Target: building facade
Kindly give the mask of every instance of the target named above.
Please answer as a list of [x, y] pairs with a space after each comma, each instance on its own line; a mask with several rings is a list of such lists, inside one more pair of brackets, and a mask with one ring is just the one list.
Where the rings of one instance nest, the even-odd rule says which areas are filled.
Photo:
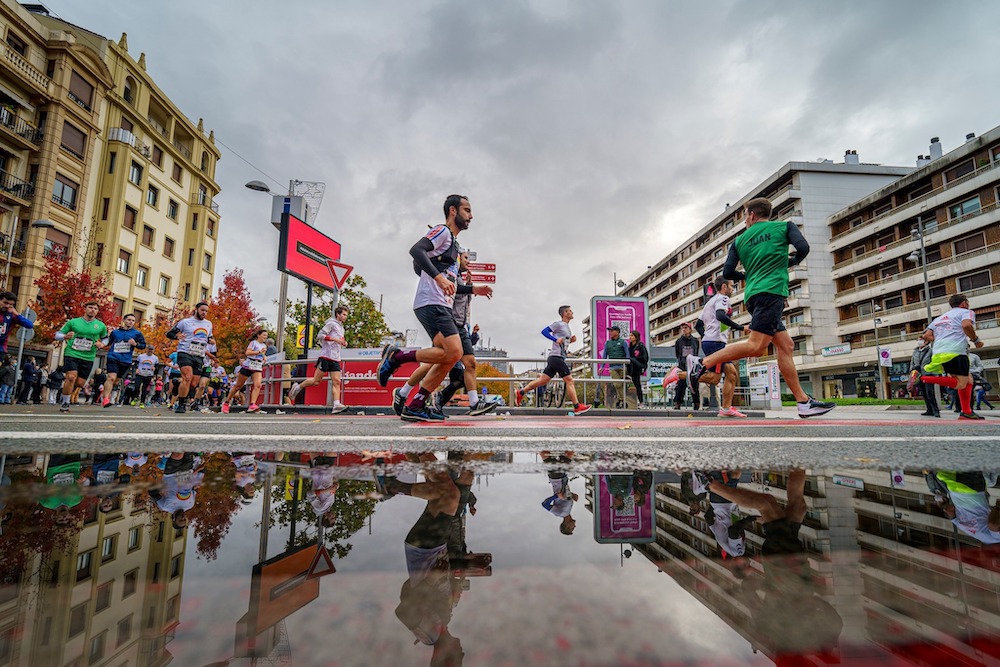
[[[811, 247], [810, 257], [790, 272], [790, 289], [784, 321], [795, 343], [795, 363], [802, 373], [800, 379], [806, 392], [818, 391], [821, 373], [804, 369], [827, 347], [840, 342], [834, 332], [839, 315], [834, 307], [834, 285], [830, 278], [833, 260], [824, 250], [829, 239], [828, 217], [864, 196], [908, 174], [913, 168], [860, 163], [856, 152], [848, 151], [842, 164], [829, 161], [787, 163], [718, 216], [622, 290], [622, 296], [649, 298], [651, 345], [670, 345], [680, 334], [680, 324], [697, 320], [707, 299], [703, 288], [721, 274], [730, 245], [744, 228], [742, 206], [751, 199], [765, 196], [772, 202], [774, 219], [791, 221], [798, 225]], [[736, 321], [748, 324], [749, 318], [743, 305], [741, 292], [737, 291], [731, 301]]]
[[[993, 384], [1000, 385], [995, 358], [1000, 344], [997, 316], [1000, 300], [1000, 126], [979, 137], [970, 134], [964, 144], [944, 155], [938, 138], [932, 139], [929, 156], [922, 157], [920, 168], [834, 214], [828, 220], [837, 319], [834, 325], [836, 344], [815, 361], [823, 366], [823, 389], [846, 396], [876, 391], [881, 396], [905, 388], [909, 357], [930, 319], [948, 311], [948, 296], [964, 292], [977, 314], [977, 328], [986, 346], [977, 351], [990, 367], [986, 374]], [[893, 364], [876, 375], [877, 347], [890, 350]]]

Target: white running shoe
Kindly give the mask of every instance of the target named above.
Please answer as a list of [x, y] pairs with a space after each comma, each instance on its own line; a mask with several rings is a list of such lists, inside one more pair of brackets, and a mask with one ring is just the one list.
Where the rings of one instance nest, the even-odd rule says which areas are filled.
[[332, 409], [331, 414], [338, 414], [347, 410], [349, 406], [342, 404], [335, 404]]
[[835, 408], [837, 404], [830, 402], [822, 402], [810, 397], [808, 401], [797, 403], [798, 417], [805, 418], [826, 414]]
[[288, 400], [293, 403], [301, 389], [301, 384], [296, 382], [292, 386], [287, 395]]

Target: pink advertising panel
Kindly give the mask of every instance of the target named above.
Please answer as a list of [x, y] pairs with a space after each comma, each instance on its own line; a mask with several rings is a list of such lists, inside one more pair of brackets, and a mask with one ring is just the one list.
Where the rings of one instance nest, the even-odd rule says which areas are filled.
[[[596, 296], [591, 299], [592, 353], [594, 358], [601, 358], [605, 343], [609, 337], [608, 327], [619, 326], [622, 337], [627, 339], [630, 332], [634, 330], [639, 331], [642, 342], [649, 348], [649, 334], [648, 301], [645, 297]], [[600, 366], [598, 375], [609, 376], [609, 371], [606, 366]]]

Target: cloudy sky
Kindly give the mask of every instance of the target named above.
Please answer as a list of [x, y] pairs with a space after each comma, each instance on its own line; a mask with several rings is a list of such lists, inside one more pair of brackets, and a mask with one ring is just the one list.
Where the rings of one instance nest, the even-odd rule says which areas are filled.
[[788, 160], [841, 159], [846, 148], [856, 149], [864, 162], [911, 166], [936, 135], [948, 151], [963, 142], [966, 132], [982, 133], [1000, 124], [995, 62], [1000, 4], [988, 0], [956, 4], [916, 0], [844, 0], [840, 2], [718, 1], [709, 2], [564, 0], [489, 2], [433, 0], [292, 0], [282, 3], [247, 0], [136, 2], [132, 0], [47, 0], [53, 14], [116, 40], [125, 31], [133, 57], [145, 51], [149, 73], [190, 119], [202, 118], [225, 146], [218, 170], [222, 226], [218, 268], [244, 267], [257, 308], [274, 321], [278, 282], [275, 270], [277, 234], [268, 222], [270, 201], [242, 185], [257, 178], [282, 192], [291, 178], [328, 184], [317, 226], [343, 244], [343, 261], [357, 267], [394, 329], [419, 328], [411, 309], [415, 281], [407, 251], [429, 225], [442, 221], [441, 203], [452, 191], [469, 195], [475, 219], [460, 241], [498, 268], [494, 300], [476, 299], [472, 314], [491, 343], [517, 356], [539, 356], [547, 343], [539, 334], [561, 303], [573, 304], [581, 321], [593, 295], [611, 293], [614, 273], [629, 282]]

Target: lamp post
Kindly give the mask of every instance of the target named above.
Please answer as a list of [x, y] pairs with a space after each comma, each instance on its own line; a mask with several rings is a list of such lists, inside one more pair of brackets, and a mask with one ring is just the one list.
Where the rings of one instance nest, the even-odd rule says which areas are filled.
[[914, 263], [919, 261], [922, 269], [924, 288], [924, 296], [927, 320], [929, 325], [932, 320], [929, 289], [929, 279], [927, 269], [925, 238], [922, 216], [918, 215], [916, 218], [916, 226], [911, 229], [911, 237], [915, 240], [919, 240], [919, 256], [916, 250], [907, 256], [907, 260]]
[[616, 297], [618, 294], [618, 289], [625, 287], [627, 283], [623, 280], [618, 278], [616, 273], [613, 273], [613, 285], [614, 291], [613, 293]]
[[883, 399], [887, 400], [891, 398], [889, 391], [887, 376], [883, 372], [885, 367], [882, 364], [882, 357], [879, 344], [878, 329], [882, 324], [882, 320], [877, 317], [873, 321], [874, 327], [876, 348], [878, 360], [878, 373], [880, 389]]

